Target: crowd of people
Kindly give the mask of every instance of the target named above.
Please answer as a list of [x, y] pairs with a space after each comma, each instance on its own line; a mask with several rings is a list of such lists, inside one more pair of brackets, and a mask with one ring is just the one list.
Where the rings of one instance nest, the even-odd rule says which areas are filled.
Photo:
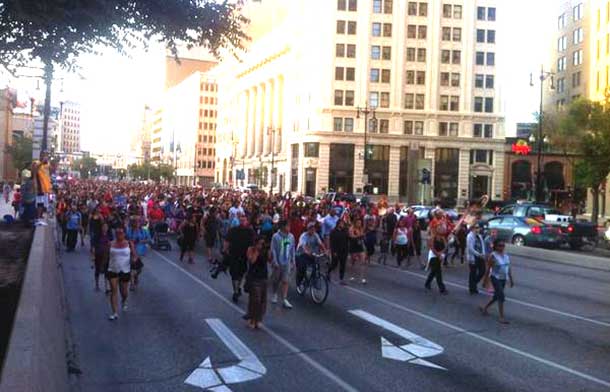
[[[110, 321], [119, 318], [119, 296], [122, 312], [128, 310], [128, 292], [137, 290], [149, 247], [171, 246], [173, 233], [180, 249], [179, 260], [185, 263], [208, 262], [212, 278], [227, 270], [232, 280], [232, 300], [237, 303], [244, 292], [249, 293], [249, 302], [245, 318], [251, 328], [259, 328], [266, 310], [267, 288], [271, 286], [271, 303], [292, 309], [288, 291], [292, 278], [297, 286], [302, 285], [307, 268], [318, 261], [320, 253], [328, 256], [328, 281], [335, 284], [367, 284], [369, 265], [374, 264], [394, 264], [399, 268], [420, 268], [429, 271], [424, 287], [430, 291], [434, 280], [442, 295], [449, 293], [443, 281], [443, 269], [455, 264], [456, 258], [470, 266], [469, 287], [471, 294], [477, 294], [481, 281], [487, 289], [493, 287], [494, 295], [480, 310], [484, 315], [495, 301], [499, 303], [500, 320], [504, 323], [504, 288], [507, 281], [512, 285], [510, 259], [504, 249], [504, 243], [482, 233], [484, 226], [479, 220], [476, 202], [457, 223], [451, 220], [441, 208], [434, 209], [426, 231], [414, 211], [399, 204], [391, 205], [384, 199], [372, 204], [366, 197], [359, 201], [314, 201], [288, 193], [284, 195], [269, 195], [262, 191], [206, 190], [201, 188], [129, 182], [103, 182], [91, 180], [80, 180], [58, 186], [52, 204], [66, 251], [73, 252], [78, 245], [88, 249], [95, 291], [103, 284], [111, 306]], [[48, 209], [46, 192], [39, 192], [36, 201], [41, 210]], [[204, 252], [196, 252], [200, 239], [204, 248]], [[17, 209], [23, 211], [23, 195]]]

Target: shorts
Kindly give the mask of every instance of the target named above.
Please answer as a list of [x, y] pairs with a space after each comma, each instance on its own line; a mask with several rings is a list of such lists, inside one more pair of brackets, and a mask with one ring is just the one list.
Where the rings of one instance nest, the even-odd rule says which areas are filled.
[[46, 209], [48, 209], [49, 205], [49, 196], [48, 194], [44, 194], [42, 195], [38, 195], [36, 198], [36, 204], [39, 208], [41, 206], [45, 208]]
[[111, 279], [118, 278], [120, 282], [129, 282], [131, 278], [131, 273], [129, 272], [118, 272], [107, 271], [106, 273], [106, 277], [107, 279]]
[[214, 235], [205, 235], [204, 237], [205, 243], [207, 248], [212, 248], [215, 246], [216, 242], [216, 236]]
[[238, 258], [230, 257], [229, 273], [230, 273], [232, 280], [236, 281], [242, 279], [245, 274], [247, 270], [247, 266], [245, 258]]
[[133, 264], [132, 267], [136, 272], [140, 272], [143, 268], [144, 265], [141, 258], [139, 257], [138, 257]]
[[288, 264], [279, 264], [278, 266], [274, 266], [272, 275], [273, 281], [277, 282], [288, 283], [292, 274], [292, 266], [289, 262]]

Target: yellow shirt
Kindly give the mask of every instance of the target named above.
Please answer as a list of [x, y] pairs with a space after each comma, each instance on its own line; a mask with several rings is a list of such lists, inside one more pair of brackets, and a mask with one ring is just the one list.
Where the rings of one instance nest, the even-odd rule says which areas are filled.
[[45, 163], [39, 162], [37, 166], [37, 171], [36, 176], [38, 185], [38, 189], [39, 193], [51, 193], [52, 189], [50, 175], [49, 164]]

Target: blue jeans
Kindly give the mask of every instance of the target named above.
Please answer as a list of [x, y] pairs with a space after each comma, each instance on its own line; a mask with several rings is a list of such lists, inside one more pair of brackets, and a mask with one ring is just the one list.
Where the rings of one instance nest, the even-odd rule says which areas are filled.
[[307, 267], [315, 264], [315, 258], [312, 256], [304, 253], [296, 256], [296, 267], [297, 265], [296, 282], [297, 286], [301, 284], [306, 273]]

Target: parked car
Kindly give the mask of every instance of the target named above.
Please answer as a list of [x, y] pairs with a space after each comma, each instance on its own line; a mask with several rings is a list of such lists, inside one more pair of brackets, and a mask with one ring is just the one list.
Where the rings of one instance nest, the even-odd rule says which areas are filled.
[[591, 250], [595, 248], [599, 240], [597, 226], [589, 222], [575, 221], [572, 216], [563, 214], [552, 206], [538, 203], [520, 203], [506, 206], [498, 212], [498, 216], [504, 216], [508, 215], [516, 217], [525, 217], [538, 219], [549, 225], [559, 228], [566, 238], [566, 241], [573, 250], [585, 248], [585, 247]]
[[533, 218], [504, 215], [490, 219], [487, 223], [488, 228], [493, 237], [500, 239], [517, 246], [541, 246], [553, 248], [557, 248], [564, 243], [566, 239], [560, 228], [549, 225], [539, 220]]
[[359, 196], [358, 198], [356, 194], [351, 193], [339, 192], [329, 192], [325, 194], [324, 193], [323, 200], [334, 203], [336, 201], [342, 201], [354, 203], [360, 201]]

